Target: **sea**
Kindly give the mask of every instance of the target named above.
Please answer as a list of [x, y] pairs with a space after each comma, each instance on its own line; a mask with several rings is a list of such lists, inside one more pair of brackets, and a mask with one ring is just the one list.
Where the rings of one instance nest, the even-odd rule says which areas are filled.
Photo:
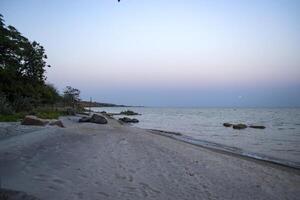
[[[143, 107], [94, 107], [92, 111], [105, 111], [109, 113], [120, 113], [121, 111], [130, 110], [142, 114], [135, 116], [130, 116], [138, 119], [139, 123], [133, 125], [141, 128], [148, 129], [162, 130], [163, 131], [181, 133], [181, 136], [176, 135], [172, 136], [183, 141], [210, 148], [227, 151], [233, 153], [286, 165], [300, 169], [300, 108], [203, 108]], [[224, 122], [233, 123], [243, 123], [249, 125], [261, 125], [267, 127], [264, 129], [258, 129], [248, 128], [241, 130], [237, 130], [223, 126]], [[124, 117], [121, 115], [114, 115], [115, 118]]]

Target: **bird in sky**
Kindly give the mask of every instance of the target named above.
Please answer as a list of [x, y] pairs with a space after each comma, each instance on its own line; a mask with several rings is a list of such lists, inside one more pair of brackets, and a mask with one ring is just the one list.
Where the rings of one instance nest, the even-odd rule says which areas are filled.
[[120, 0], [117, 1], [120, 2]]

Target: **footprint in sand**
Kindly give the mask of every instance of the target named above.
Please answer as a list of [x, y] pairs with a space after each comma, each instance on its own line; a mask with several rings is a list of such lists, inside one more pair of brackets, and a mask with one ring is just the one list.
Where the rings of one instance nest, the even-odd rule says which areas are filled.
[[124, 145], [128, 144], [128, 141], [125, 139], [123, 139], [118, 143]]
[[62, 184], [66, 183], [65, 182], [65, 181], [61, 179], [56, 178], [56, 179], [51, 180], [55, 183]]
[[48, 177], [48, 176], [43, 174], [39, 174], [35, 176], [34, 179], [38, 181], [46, 181]]
[[106, 193], [102, 192], [97, 192], [97, 194], [99, 194], [101, 196], [109, 197], [110, 195]]
[[150, 195], [155, 196], [158, 194], [162, 193], [161, 192], [151, 187], [145, 183], [138, 183], [142, 186], [141, 191], [144, 197], [146, 197]]

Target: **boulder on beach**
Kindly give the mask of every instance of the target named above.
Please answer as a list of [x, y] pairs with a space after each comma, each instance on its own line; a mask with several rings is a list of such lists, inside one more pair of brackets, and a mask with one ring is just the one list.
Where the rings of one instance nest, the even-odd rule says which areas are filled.
[[106, 118], [100, 115], [94, 114], [93, 114], [91, 118], [91, 122], [93, 123], [102, 124], [107, 124], [107, 122]]
[[133, 119], [126, 117], [122, 117], [124, 118], [119, 118], [119, 120], [125, 123], [138, 123], [139, 121], [140, 120], [133, 118]]
[[234, 129], [243, 129], [247, 128], [247, 125], [243, 124], [233, 124], [232, 127]]
[[102, 116], [97, 114], [93, 114], [92, 117], [83, 117], [79, 119], [79, 122], [84, 123], [89, 122], [99, 124], [107, 124], [107, 120], [106, 118]]
[[119, 113], [122, 115], [140, 115], [140, 114], [130, 110], [126, 110], [128, 111], [123, 111]]
[[64, 126], [61, 120], [56, 120], [52, 121], [48, 124], [52, 126], [57, 126], [63, 128], [64, 128]]
[[27, 125], [40, 126], [44, 126], [48, 124], [49, 122], [50, 121], [46, 120], [36, 117], [37, 116], [27, 115], [29, 116], [24, 116], [26, 117], [22, 120], [21, 125]]
[[223, 123], [223, 126], [226, 127], [232, 127], [234, 125], [230, 123]]
[[83, 117], [79, 119], [79, 122], [82, 123], [91, 122], [91, 117]]
[[251, 125], [248, 127], [258, 129], [265, 129], [266, 127], [265, 126], [257, 125]]

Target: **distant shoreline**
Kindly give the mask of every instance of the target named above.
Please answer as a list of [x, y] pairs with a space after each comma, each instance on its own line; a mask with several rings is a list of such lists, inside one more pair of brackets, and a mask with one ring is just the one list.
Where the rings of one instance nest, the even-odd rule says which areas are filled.
[[144, 106], [136, 106], [122, 105], [110, 103], [104, 103], [92, 101], [93, 102], [87, 101], [82, 101], [78, 103], [81, 105], [81, 106], [89, 108], [90, 107], [146, 107]]

